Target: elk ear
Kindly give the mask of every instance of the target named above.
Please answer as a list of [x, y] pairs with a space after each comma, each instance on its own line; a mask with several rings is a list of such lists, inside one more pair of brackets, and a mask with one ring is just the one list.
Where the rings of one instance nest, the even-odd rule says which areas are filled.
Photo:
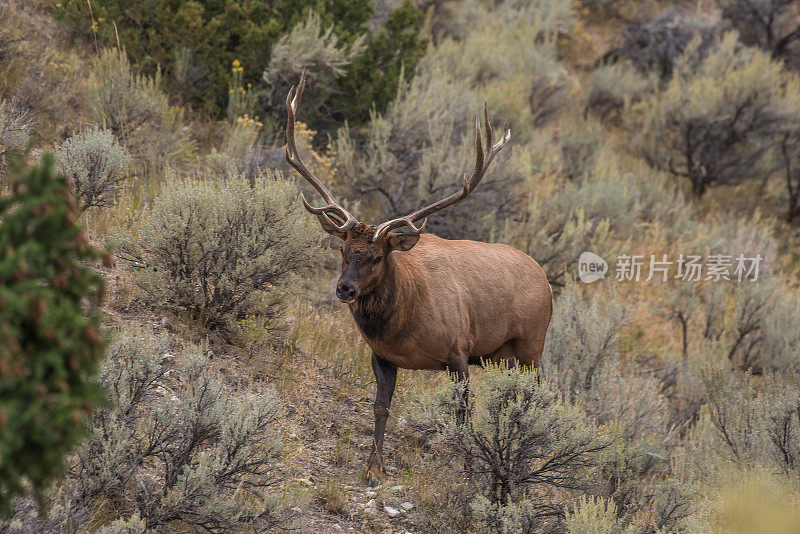
[[348, 233], [339, 231], [337, 227], [332, 223], [330, 219], [321, 213], [317, 216], [324, 231], [325, 231], [329, 234], [339, 238], [345, 240]]
[[414, 247], [420, 238], [420, 234], [411, 234], [393, 233], [389, 235], [389, 242], [390, 250], [394, 250], [407, 251]]

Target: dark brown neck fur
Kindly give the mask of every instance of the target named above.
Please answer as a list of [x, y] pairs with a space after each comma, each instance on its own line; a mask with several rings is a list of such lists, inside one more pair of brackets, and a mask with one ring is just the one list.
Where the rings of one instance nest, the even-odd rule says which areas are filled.
[[396, 339], [404, 335], [412, 324], [412, 310], [422, 290], [417, 280], [399, 263], [395, 253], [389, 253], [386, 258], [385, 272], [382, 279], [375, 289], [369, 293], [361, 296], [349, 306], [354, 319], [361, 331], [367, 338], [378, 341], [387, 341]]

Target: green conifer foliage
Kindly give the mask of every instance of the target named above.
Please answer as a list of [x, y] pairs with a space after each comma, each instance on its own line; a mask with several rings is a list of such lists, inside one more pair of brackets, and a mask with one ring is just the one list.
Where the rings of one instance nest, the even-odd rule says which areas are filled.
[[12, 496], [27, 489], [26, 479], [37, 494], [52, 476], [62, 468], [65, 454], [84, 436], [84, 419], [100, 396], [100, 386], [91, 380], [104, 349], [96, 306], [102, 297], [103, 279], [86, 267], [85, 262], [98, 256], [75, 221], [76, 208], [65, 179], [54, 175], [52, 157], [46, 154], [41, 164], [14, 178], [8, 191], [0, 195], [0, 513], [9, 506]]

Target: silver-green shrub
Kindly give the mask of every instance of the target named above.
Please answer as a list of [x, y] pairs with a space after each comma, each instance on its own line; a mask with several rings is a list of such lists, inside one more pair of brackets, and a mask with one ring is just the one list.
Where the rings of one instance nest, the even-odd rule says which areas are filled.
[[120, 518], [109, 524], [104, 526], [98, 530], [98, 534], [144, 534], [147, 532], [146, 527], [146, 523], [141, 518], [137, 511], [128, 518]]
[[183, 133], [183, 111], [179, 108], [170, 106], [167, 95], [160, 88], [161, 80], [160, 71], [153, 77], [134, 74], [124, 50], [107, 49], [102, 51], [89, 77], [87, 88], [87, 101], [93, 122], [111, 130], [133, 156], [138, 167], [144, 169], [157, 168], [188, 151], [190, 146]]
[[644, 76], [623, 62], [600, 65], [593, 71], [588, 85], [586, 97], [586, 108], [605, 117], [609, 116], [614, 112], [620, 110], [629, 103], [635, 103], [646, 95], [655, 85], [653, 76]]
[[472, 504], [473, 520], [479, 532], [531, 532], [533, 528], [556, 522], [563, 513], [563, 499], [552, 499], [552, 493], [586, 490], [599, 484], [599, 467], [605, 460], [613, 438], [601, 431], [579, 406], [566, 401], [534, 371], [504, 366], [487, 365], [481, 381], [472, 392], [470, 407], [471, 414], [465, 423], [459, 425], [457, 415], [461, 399], [455, 390], [463, 385], [453, 384], [439, 392], [436, 403], [421, 402], [414, 405], [409, 419], [416, 428], [427, 429], [447, 450], [451, 458], [461, 459], [465, 462], [469, 482], [479, 497]]
[[745, 44], [758, 46], [763, 48], [774, 57], [783, 59], [787, 65], [795, 69], [800, 68], [800, 23], [797, 18], [799, 13], [796, 2], [792, 0], [715, 0], [720, 10], [723, 20], [740, 33], [740, 38]]
[[175, 350], [168, 336], [147, 331], [124, 332], [110, 345], [100, 378], [108, 393], [108, 403], [96, 410], [90, 421], [90, 438], [80, 446], [67, 476], [50, 491], [45, 504], [49, 513], [39, 513], [34, 502], [18, 499], [8, 523], [0, 523], [0, 530], [16, 533], [37, 532], [86, 532], [89, 527], [113, 534], [150, 532], [178, 526], [210, 532], [249, 531], [264, 532], [284, 523], [289, 517], [271, 490], [280, 482], [281, 439], [276, 424], [284, 414], [274, 390], [245, 391], [226, 384], [209, 363], [209, 355], [194, 347]]
[[604, 62], [626, 61], [640, 72], [649, 75], [656, 75], [663, 83], [670, 79], [682, 54], [691, 47], [692, 41], [696, 38], [699, 54], [704, 55], [715, 45], [716, 37], [715, 21], [711, 17], [692, 15], [688, 15], [674, 8], [667, 8], [661, 13], [647, 20], [630, 25], [622, 32], [620, 45], [603, 55]]
[[110, 130], [93, 129], [68, 138], [55, 152], [56, 170], [67, 177], [74, 188], [79, 201], [79, 208], [81, 212], [93, 206], [101, 207], [113, 204], [124, 183], [126, 173], [131, 161], [130, 155], [119, 143]]
[[318, 229], [306, 212], [298, 207], [297, 188], [292, 182], [270, 175], [257, 180], [252, 186], [241, 176], [218, 180], [174, 179], [167, 182], [162, 192], [154, 201], [150, 212], [133, 230], [117, 233], [112, 240], [122, 257], [131, 263], [134, 279], [143, 290], [146, 301], [178, 314], [184, 314], [213, 328], [231, 328], [237, 318], [252, 314], [272, 318], [295, 276], [315, 264], [319, 241]]
[[273, 46], [268, 67], [261, 76], [269, 89], [270, 105], [283, 111], [283, 103], [290, 87], [297, 83], [304, 68], [308, 68], [312, 79], [304, 100], [304, 109], [307, 114], [311, 106], [318, 106], [325, 103], [325, 99], [335, 90], [334, 81], [343, 76], [348, 65], [365, 51], [365, 35], [361, 35], [348, 45], [340, 43], [332, 25], [325, 28], [319, 14], [310, 10], [307, 17], [298, 23]]
[[619, 242], [635, 236], [637, 222], [654, 221], [670, 226], [687, 213], [686, 203], [675, 192], [664, 186], [664, 177], [643, 167], [634, 171], [623, 170], [620, 163], [606, 152], [602, 152], [603, 156], [595, 158], [596, 162], [580, 179], [548, 187], [540, 187], [531, 193], [522, 224], [508, 225], [503, 234], [503, 239], [532, 255], [543, 267], [551, 284], [564, 286], [566, 273], [575, 274], [579, 255], [585, 251], [591, 251], [606, 257], [613, 255]]
[[623, 363], [620, 356], [619, 335], [628, 319], [628, 313], [613, 291], [596, 294], [590, 301], [585, 300], [578, 285], [572, 282], [557, 298], [542, 365], [544, 375], [572, 402], [580, 403], [598, 423], [608, 426], [619, 439], [614, 442], [613, 452], [602, 468], [602, 477], [607, 483], [598, 494], [615, 500], [621, 514], [633, 513], [647, 502], [653, 482], [666, 474], [668, 445], [674, 437], [671, 431], [667, 399], [661, 394], [659, 381], [644, 369], [640, 369], [632, 362]]
[[779, 286], [772, 280], [743, 281], [726, 292], [720, 287], [714, 287], [709, 291], [700, 293], [703, 301], [702, 312], [698, 317], [702, 322], [702, 341], [715, 344], [716, 348], [726, 359], [732, 368], [760, 373], [767, 371], [800, 371], [800, 334], [796, 327], [800, 306], [795, 292]]
[[[589, 414], [602, 423], [617, 423], [625, 439], [638, 441], [651, 437], [664, 438], [668, 425], [666, 401], [659, 393], [659, 384], [654, 378], [638, 371], [633, 365], [624, 365], [620, 359], [619, 336], [629, 317], [628, 311], [618, 300], [614, 291], [598, 294], [588, 301], [584, 299], [577, 283], [570, 283], [557, 298], [542, 362], [543, 373], [567, 398], [584, 406]], [[657, 447], [665, 446], [662, 442]]]
[[29, 135], [33, 122], [29, 115], [28, 110], [21, 106], [16, 97], [9, 101], [7, 100], [0, 100], [0, 160], [8, 151], [22, 151], [28, 143]]
[[614, 502], [602, 498], [588, 497], [580, 497], [572, 509], [567, 511], [565, 518], [566, 531], [570, 534], [621, 534], [625, 531], [619, 523], [617, 507]]
[[714, 480], [719, 465], [732, 463], [744, 468], [769, 468], [776, 474], [781, 474], [797, 481], [800, 470], [800, 380], [795, 373], [770, 373], [763, 376], [757, 384], [752, 375], [744, 372], [733, 372], [723, 369], [707, 369], [703, 374], [703, 382], [708, 400], [707, 408], [686, 443], [689, 464], [702, 479]]
[[543, 517], [542, 511], [535, 501], [523, 499], [517, 502], [511, 502], [505, 505], [493, 501], [482, 495], [478, 495], [470, 504], [471, 517], [474, 530], [480, 534], [532, 534], [553, 526], [553, 517]]
[[703, 59], [698, 50], [699, 40], [677, 61], [674, 75], [665, 89], [632, 107], [632, 129], [636, 134], [635, 142], [641, 154], [653, 165], [689, 182], [693, 195], [702, 196], [711, 185], [737, 183], [753, 177], [763, 177], [765, 170], [759, 169], [766, 153], [774, 146], [774, 135], [780, 124], [786, 120], [786, 109], [782, 104], [786, 83], [786, 76], [780, 64], [761, 51], [742, 47], [733, 32], [725, 35], [718, 49]]
[[563, 172], [568, 179], [577, 179], [583, 177], [585, 173], [594, 168], [594, 161], [602, 145], [603, 134], [602, 125], [599, 120], [592, 117], [588, 118], [578, 115], [562, 116], [559, 126], [559, 141], [561, 152]]

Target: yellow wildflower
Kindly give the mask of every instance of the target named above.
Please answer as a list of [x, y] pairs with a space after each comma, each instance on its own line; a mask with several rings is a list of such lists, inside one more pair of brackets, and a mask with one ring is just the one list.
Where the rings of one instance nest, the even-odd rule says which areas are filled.
[[240, 63], [238, 59], [236, 59], [232, 62], [232, 66], [235, 68], [240, 66]]

